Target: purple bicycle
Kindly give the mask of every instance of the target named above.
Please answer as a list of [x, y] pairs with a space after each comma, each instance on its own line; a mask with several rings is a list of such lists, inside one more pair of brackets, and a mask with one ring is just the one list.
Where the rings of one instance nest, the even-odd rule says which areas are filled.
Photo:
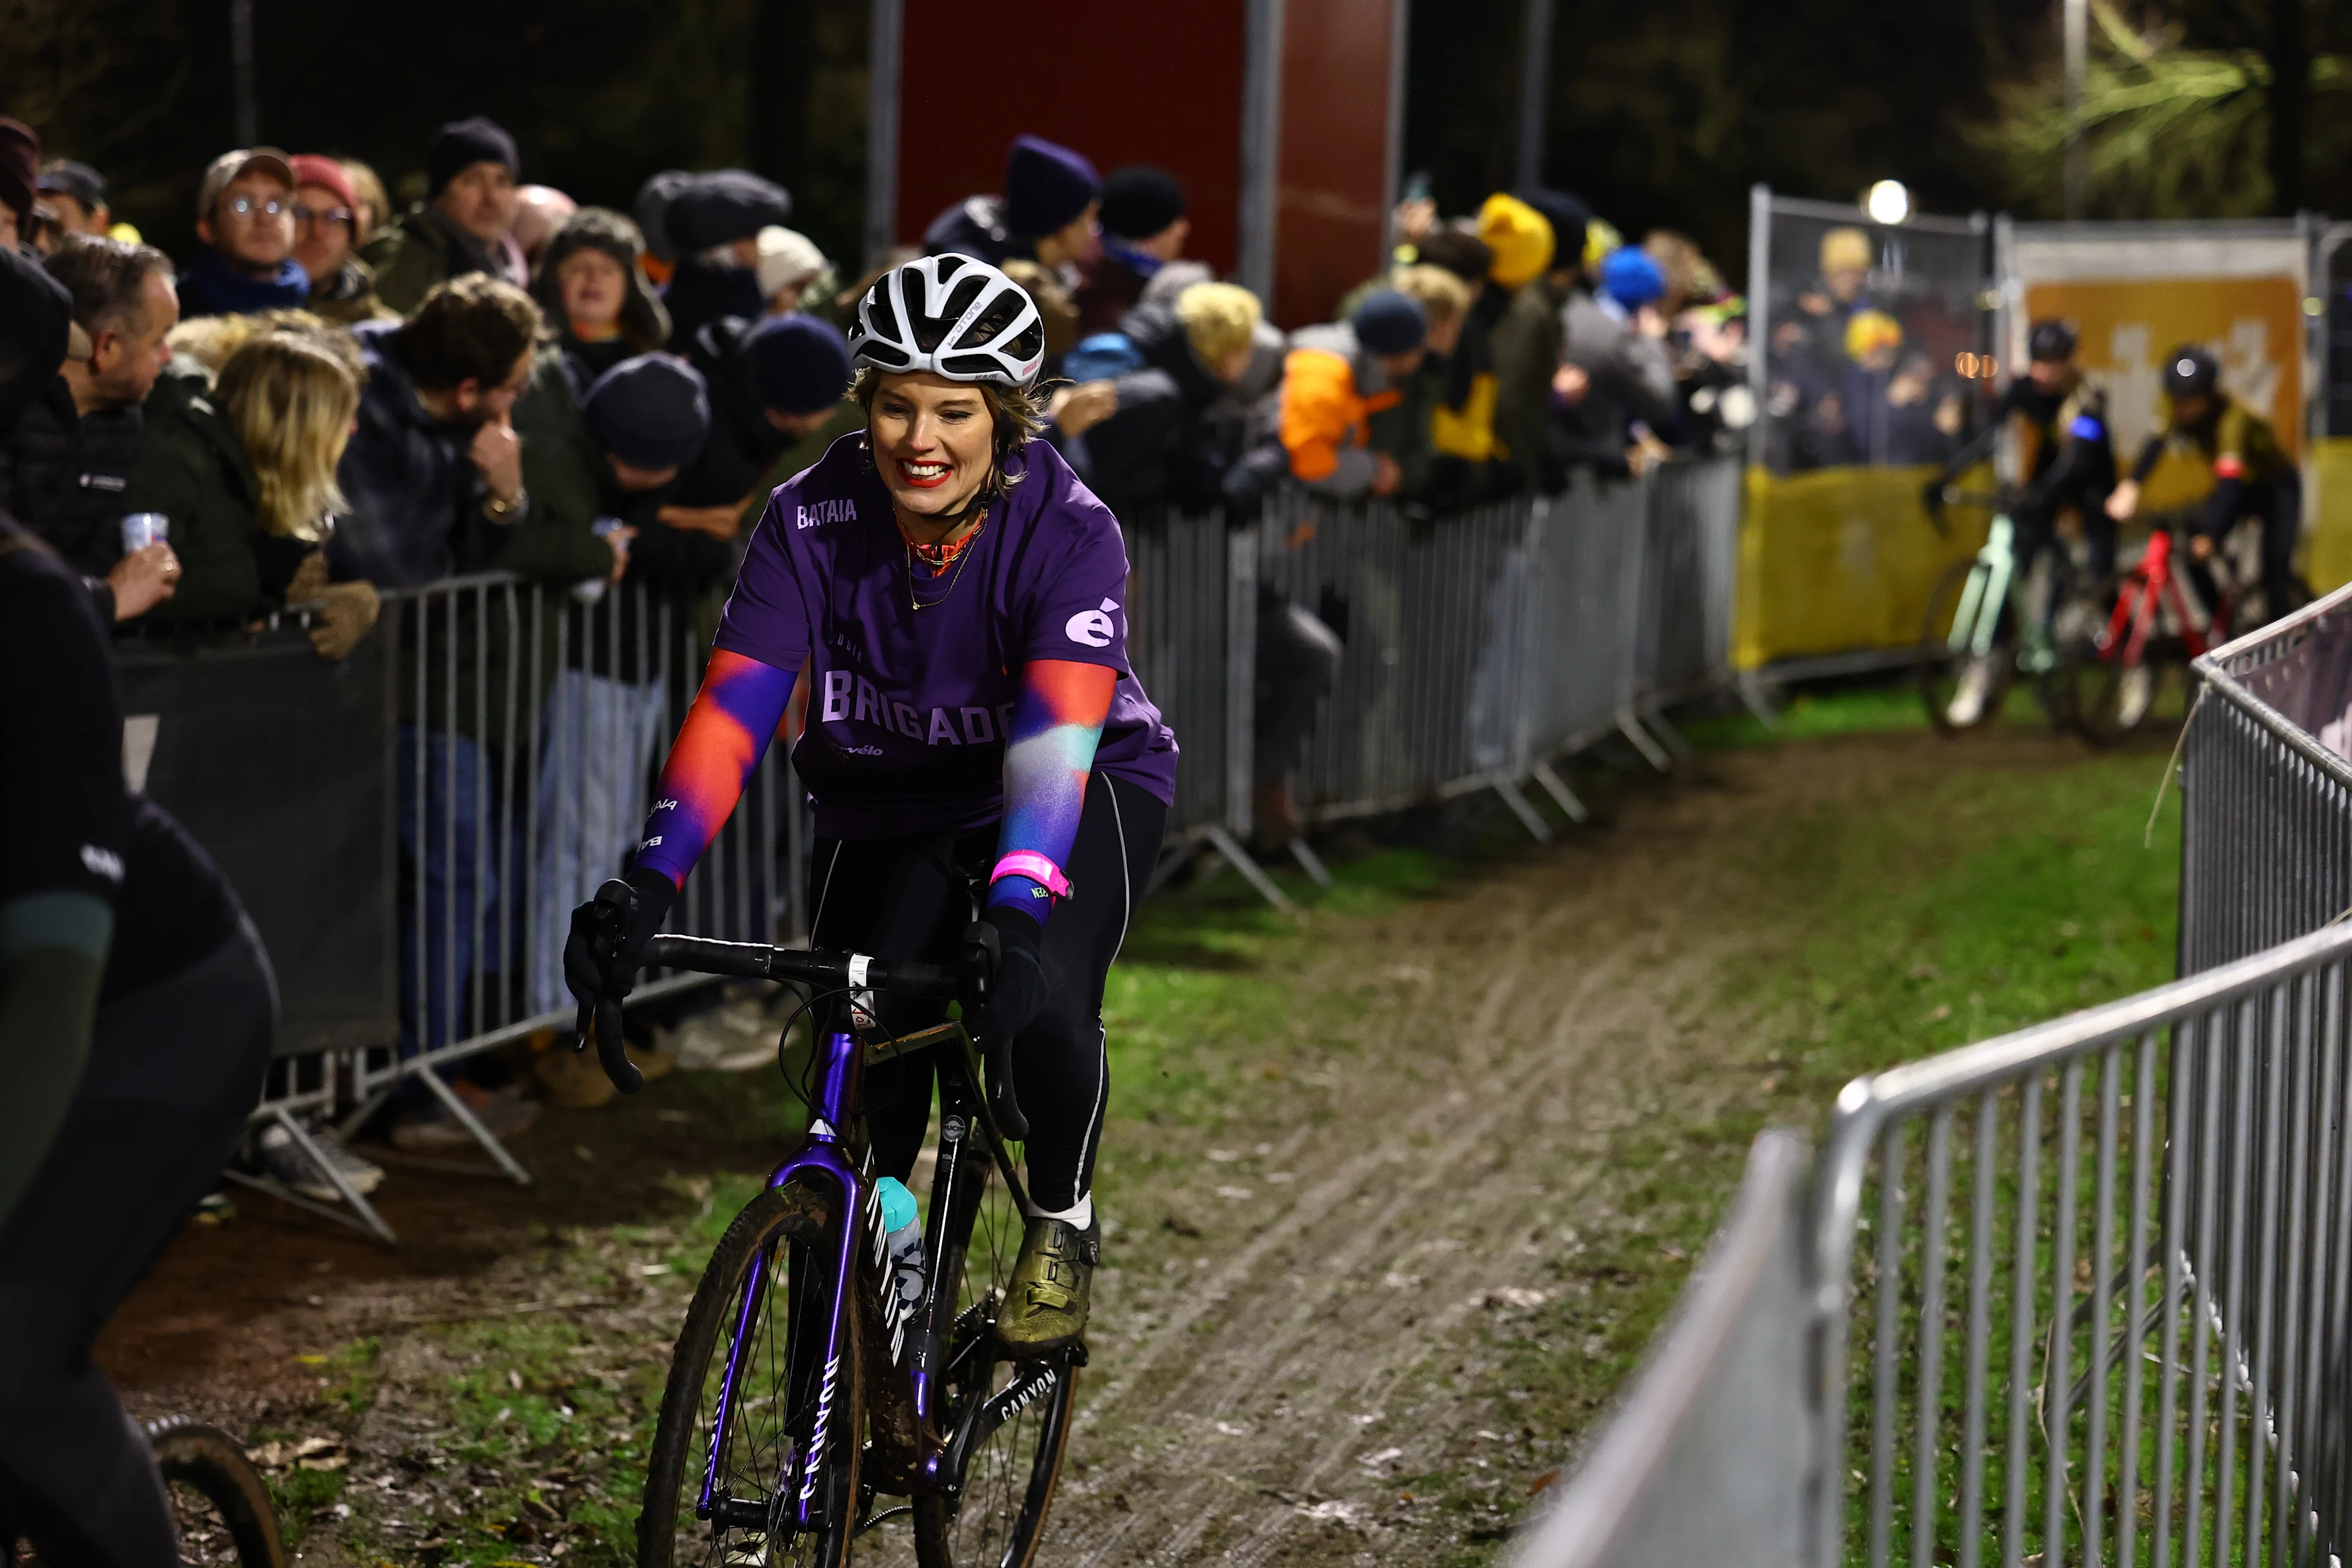
[[[813, 993], [817, 1043], [808, 1135], [726, 1230], [702, 1278], [674, 1352], [638, 1523], [640, 1564], [787, 1564], [838, 1568], [858, 1538], [886, 1521], [909, 1516], [915, 1558], [925, 1568], [1024, 1568], [1035, 1552], [1066, 1447], [1083, 1346], [1040, 1360], [1011, 1361], [995, 1335], [996, 1316], [1020, 1247], [1027, 1202], [1008, 1142], [1026, 1131], [1004, 1073], [983, 1074], [971, 1037], [957, 1021], [892, 1039], [864, 1026], [873, 993], [974, 1006], [994, 968], [979, 942], [962, 968], [663, 935], [647, 944], [646, 966], [802, 984]], [[925, 1296], [909, 1307], [898, 1295], [884, 1243], [880, 1203], [857, 1113], [867, 1066], [919, 1053], [932, 1057], [940, 1087], [940, 1134], [924, 1230]], [[599, 1048], [618, 1054], [617, 1032], [599, 1012]]]

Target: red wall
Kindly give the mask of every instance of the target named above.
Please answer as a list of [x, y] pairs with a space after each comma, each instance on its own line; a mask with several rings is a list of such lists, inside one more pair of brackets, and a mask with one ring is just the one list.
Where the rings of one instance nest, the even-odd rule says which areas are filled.
[[[1192, 227], [1187, 249], [1224, 275], [1234, 266], [1245, 24], [1244, 0], [1189, 0], [1180, 9], [1137, 4], [1047, 7], [994, 0], [905, 0], [897, 236], [912, 244], [940, 210], [970, 195], [1000, 190], [1004, 152], [1014, 135], [1027, 132], [1072, 147], [1088, 156], [1105, 175], [1124, 163], [1154, 163], [1174, 174], [1186, 188]], [[972, 80], [982, 39], [1013, 44], [998, 57], [1018, 62], [1011, 79]]]
[[1286, 0], [1273, 317], [1288, 329], [1326, 319], [1340, 295], [1381, 267], [1388, 196], [1385, 191], [1392, 0]]

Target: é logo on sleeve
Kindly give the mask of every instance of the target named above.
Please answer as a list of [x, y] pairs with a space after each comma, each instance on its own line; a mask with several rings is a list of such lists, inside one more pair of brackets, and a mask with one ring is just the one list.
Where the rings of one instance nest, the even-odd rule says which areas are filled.
[[1116, 601], [1105, 598], [1099, 609], [1080, 612], [1071, 616], [1066, 624], [1066, 635], [1075, 643], [1097, 648], [1108, 646], [1115, 637], [1115, 626], [1108, 613], [1118, 608]]

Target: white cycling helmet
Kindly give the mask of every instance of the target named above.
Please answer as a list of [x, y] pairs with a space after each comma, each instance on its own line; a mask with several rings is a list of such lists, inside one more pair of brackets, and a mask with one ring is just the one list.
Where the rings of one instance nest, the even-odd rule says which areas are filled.
[[1037, 374], [1045, 357], [1045, 330], [1037, 306], [1025, 291], [998, 268], [961, 254], [919, 258], [884, 273], [862, 297], [847, 342], [853, 362], [890, 373], [929, 372], [954, 381], [1024, 385]]

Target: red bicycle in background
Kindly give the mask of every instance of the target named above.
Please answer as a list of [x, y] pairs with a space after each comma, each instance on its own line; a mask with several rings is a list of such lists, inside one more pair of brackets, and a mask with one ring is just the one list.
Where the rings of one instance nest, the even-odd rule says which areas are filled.
[[2199, 511], [2193, 508], [2146, 515], [2152, 531], [2139, 560], [2117, 572], [2097, 595], [2105, 615], [2071, 658], [2060, 661], [2077, 684], [2072, 709], [2076, 727], [2093, 745], [2111, 744], [2144, 728], [2157, 709], [2164, 673], [2180, 669], [2185, 697], [2187, 665], [2245, 631], [2309, 602], [2309, 591], [2299, 583], [2294, 603], [2272, 609], [2261, 584], [2259, 527], [2245, 521], [2232, 529], [2203, 563], [2196, 563], [2189, 549]]

